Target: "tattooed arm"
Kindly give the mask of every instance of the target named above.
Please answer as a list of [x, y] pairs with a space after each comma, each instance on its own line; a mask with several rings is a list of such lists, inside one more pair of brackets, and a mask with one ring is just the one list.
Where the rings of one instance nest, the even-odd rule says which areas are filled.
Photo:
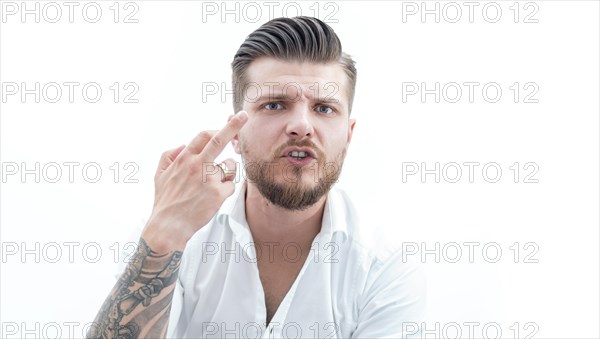
[[168, 323], [169, 314], [180, 263], [182, 252], [180, 251], [159, 255], [150, 248], [144, 240], [141, 239], [135, 254], [103, 305], [87, 335], [88, 338], [136, 338], [141, 337], [160, 338], [165, 337]]
[[224, 161], [229, 171], [217, 170], [214, 165], [214, 160], [237, 134], [248, 119], [248, 114], [244, 112], [230, 117], [225, 127], [219, 131], [203, 131], [194, 138], [186, 148], [181, 147], [163, 153], [154, 178], [155, 184], [155, 198], [152, 214], [144, 229], [135, 255], [103, 304], [90, 330], [87, 334], [87, 338], [113, 338], [164, 337], [167, 331], [170, 309], [183, 250], [188, 240], [214, 216], [227, 197], [231, 196], [235, 190], [234, 183], [236, 164], [232, 158]]

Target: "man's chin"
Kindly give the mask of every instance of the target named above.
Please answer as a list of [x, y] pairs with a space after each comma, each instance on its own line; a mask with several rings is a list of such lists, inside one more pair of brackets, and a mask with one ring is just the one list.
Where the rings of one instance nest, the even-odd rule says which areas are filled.
[[[302, 211], [312, 206], [321, 200], [322, 197], [327, 194], [337, 179], [339, 172], [322, 175], [326, 171], [317, 171], [318, 162], [311, 166], [297, 166], [291, 165], [287, 159], [280, 159], [288, 163], [285, 167], [279, 167], [281, 162], [269, 163], [259, 163], [261, 166], [247, 166], [246, 177], [258, 190], [265, 199], [275, 205], [289, 210]], [[280, 164], [277, 166], [271, 166], [274, 164]]]
[[311, 173], [303, 173], [298, 177], [276, 177], [275, 184], [281, 185], [299, 190], [308, 190], [313, 189], [318, 186], [319, 182], [314, 177]]
[[314, 182], [312, 178], [302, 178], [292, 181], [279, 178], [278, 180], [257, 184], [258, 189], [263, 196], [274, 205], [290, 210], [301, 211], [311, 207], [319, 201], [323, 195], [327, 194], [329, 188]]

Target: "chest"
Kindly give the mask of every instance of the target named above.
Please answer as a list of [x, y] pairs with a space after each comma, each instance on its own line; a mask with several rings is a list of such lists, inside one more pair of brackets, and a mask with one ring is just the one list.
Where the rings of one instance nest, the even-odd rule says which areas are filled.
[[267, 312], [267, 323], [269, 323], [292, 286], [299, 274], [305, 261], [305, 256], [297, 260], [292, 261], [285, 258], [271, 258], [271, 260], [265, 259], [258, 260], [258, 267], [261, 283], [263, 287], [265, 300], [265, 304]]

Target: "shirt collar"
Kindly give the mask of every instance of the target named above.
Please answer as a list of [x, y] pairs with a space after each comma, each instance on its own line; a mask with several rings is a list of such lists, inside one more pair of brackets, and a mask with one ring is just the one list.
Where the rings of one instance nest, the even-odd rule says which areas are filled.
[[[339, 189], [332, 187], [327, 196], [322, 220], [321, 233], [327, 233], [332, 236], [338, 232], [343, 234], [343, 239], [346, 240], [350, 231], [349, 225], [353, 225], [358, 222], [357, 212], [345, 192]], [[245, 195], [247, 187], [247, 180], [244, 180], [236, 185], [234, 194], [225, 200], [217, 215], [217, 219], [220, 223], [229, 224], [232, 231], [236, 236], [249, 239], [251, 235], [249, 227], [247, 223], [245, 209]]]

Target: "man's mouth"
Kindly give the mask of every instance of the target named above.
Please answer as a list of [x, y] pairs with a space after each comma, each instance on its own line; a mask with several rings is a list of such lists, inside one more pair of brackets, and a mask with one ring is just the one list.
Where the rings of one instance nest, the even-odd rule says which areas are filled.
[[312, 158], [316, 159], [315, 153], [310, 149], [306, 147], [288, 147], [282, 152], [281, 156], [284, 157], [291, 157], [291, 158], [299, 160], [307, 158]]
[[290, 156], [296, 159], [303, 159], [310, 155], [307, 153], [303, 151], [293, 151], [288, 153], [288, 156]]
[[316, 159], [311, 151], [307, 149], [308, 150], [288, 150], [288, 152], [283, 154], [281, 158], [286, 158], [289, 162], [297, 166], [305, 166], [310, 164], [315, 159]]

